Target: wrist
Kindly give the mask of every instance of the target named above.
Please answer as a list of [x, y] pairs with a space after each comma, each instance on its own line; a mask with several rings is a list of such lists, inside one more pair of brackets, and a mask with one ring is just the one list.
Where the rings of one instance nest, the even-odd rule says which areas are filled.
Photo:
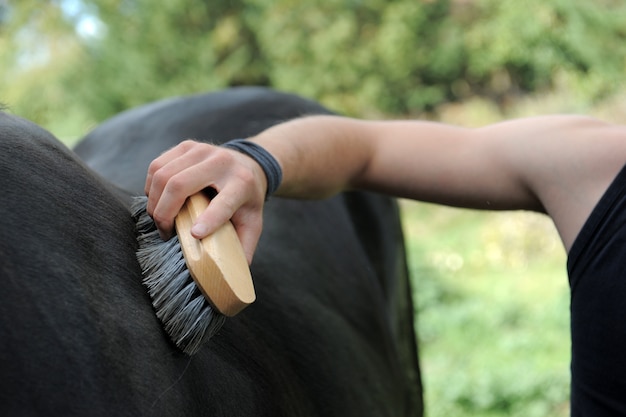
[[265, 175], [267, 186], [265, 196], [266, 200], [278, 189], [282, 181], [282, 168], [274, 156], [263, 147], [257, 143], [244, 139], [235, 139], [222, 144], [223, 147], [230, 149], [235, 150], [248, 156], [254, 160], [258, 164]]

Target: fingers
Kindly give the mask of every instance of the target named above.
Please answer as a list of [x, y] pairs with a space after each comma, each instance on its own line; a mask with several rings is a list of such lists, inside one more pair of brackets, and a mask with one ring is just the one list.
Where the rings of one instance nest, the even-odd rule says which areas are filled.
[[[155, 174], [160, 171], [160, 177], [167, 177], [167, 174], [161, 170], [174, 161], [186, 154], [192, 154], [192, 150], [196, 148], [198, 144], [194, 141], [188, 140], [181, 143], [175, 147], [165, 152], [159, 157], [152, 161], [148, 169], [144, 191], [146, 195], [152, 195], [156, 202], [160, 196], [154, 194], [162, 191], [162, 187], [158, 184], [159, 180], [155, 184]], [[169, 166], [168, 170], [172, 170], [173, 166]]]
[[210, 145], [201, 144], [191, 141], [186, 141], [166, 152], [152, 162], [149, 167], [146, 179], [145, 192], [148, 197], [147, 211], [154, 219], [160, 231], [166, 234], [171, 234], [173, 223], [173, 219], [188, 196], [210, 185], [203, 185], [202, 177], [194, 174], [197, 169], [194, 169], [210, 151]]
[[242, 223], [240, 223], [233, 221], [233, 223], [240, 239], [248, 264], [251, 264], [262, 230], [262, 215], [259, 213]]
[[214, 232], [217, 228], [230, 219], [235, 227], [247, 258], [250, 263], [262, 229], [262, 209], [264, 202], [264, 194], [265, 178], [260, 166], [249, 157], [240, 153], [207, 144], [190, 141], [185, 141], [153, 161], [149, 168], [146, 180], [145, 190], [148, 197], [147, 210], [154, 220], [162, 237], [166, 239], [172, 236], [174, 229], [174, 219], [182, 207], [187, 197], [210, 186], [218, 192], [209, 205], [205, 212], [198, 217], [191, 231], [193, 236], [200, 239]]

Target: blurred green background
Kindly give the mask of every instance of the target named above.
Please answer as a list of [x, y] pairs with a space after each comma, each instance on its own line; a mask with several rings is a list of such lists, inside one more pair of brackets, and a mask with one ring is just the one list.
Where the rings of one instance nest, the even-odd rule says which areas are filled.
[[[169, 96], [213, 90], [236, 85], [265, 85], [311, 97], [344, 114], [366, 118], [423, 118], [474, 127], [508, 118], [559, 112], [591, 114], [616, 123], [626, 121], [626, 3], [622, 0], [307, 0], [0, 0], [0, 99], [10, 111], [46, 127], [70, 146], [100, 121], [130, 107]], [[564, 251], [549, 219], [532, 213], [486, 213], [401, 201], [414, 289], [428, 416], [567, 416], [569, 412], [569, 300]]]

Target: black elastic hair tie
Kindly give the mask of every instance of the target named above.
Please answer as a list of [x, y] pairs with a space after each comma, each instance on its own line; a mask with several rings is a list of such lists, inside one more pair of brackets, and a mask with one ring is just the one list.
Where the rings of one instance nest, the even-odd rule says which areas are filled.
[[267, 184], [266, 199], [268, 198], [277, 190], [281, 183], [282, 179], [282, 170], [277, 160], [265, 149], [256, 143], [243, 139], [233, 139], [221, 145], [226, 148], [235, 150], [248, 156], [255, 160], [261, 167], [267, 179]]

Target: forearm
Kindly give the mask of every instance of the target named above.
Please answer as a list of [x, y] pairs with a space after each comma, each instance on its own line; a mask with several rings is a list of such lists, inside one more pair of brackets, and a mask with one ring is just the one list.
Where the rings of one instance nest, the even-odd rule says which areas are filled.
[[368, 122], [337, 116], [309, 116], [283, 123], [266, 130], [252, 139], [270, 152], [278, 161], [283, 171], [283, 181], [275, 195], [299, 198], [317, 198], [326, 197], [352, 187], [354, 181], [361, 176], [372, 157], [373, 147], [367, 127]]
[[[273, 127], [252, 138], [276, 157], [283, 169], [283, 183], [276, 195], [300, 198], [320, 198], [351, 188], [366, 189], [403, 197], [459, 205], [472, 205], [466, 198], [463, 186], [467, 176], [462, 170], [462, 165], [467, 163], [467, 140], [472, 130], [438, 123], [422, 121], [367, 121], [334, 116], [312, 116], [290, 121]], [[446, 195], [446, 187], [453, 187], [452, 196]]]
[[528, 194], [518, 175], [507, 169], [511, 129], [505, 128], [491, 134], [478, 130], [425, 121], [368, 121], [332, 116], [314, 116], [293, 120], [268, 129], [253, 139], [275, 156], [283, 168], [284, 178], [277, 195], [301, 198], [320, 198], [351, 188], [364, 189], [412, 199], [463, 207], [501, 209], [537, 207], [534, 197]]

